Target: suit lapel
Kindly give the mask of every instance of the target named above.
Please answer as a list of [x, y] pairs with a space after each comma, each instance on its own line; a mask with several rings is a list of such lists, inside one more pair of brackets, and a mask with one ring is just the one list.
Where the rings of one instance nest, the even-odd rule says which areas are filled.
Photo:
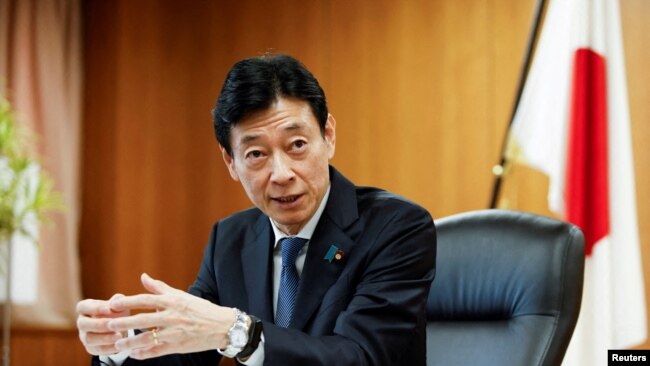
[[243, 269], [243, 273], [248, 299], [248, 312], [264, 320], [274, 322], [272, 300], [272, 284], [271, 280], [272, 276], [272, 250], [273, 244], [272, 239], [273, 235], [270, 226], [268, 217], [264, 215], [260, 215], [260, 217], [251, 229], [254, 232], [250, 240], [245, 243], [241, 253], [241, 258]]
[[[298, 291], [295, 310], [291, 324], [291, 328], [303, 329], [320, 304], [325, 294], [338, 278], [353, 250], [353, 241], [345, 230], [358, 218], [355, 186], [330, 166], [331, 187], [330, 195], [325, 209], [310, 241]], [[345, 256], [340, 260], [334, 260], [330, 263], [325, 257], [331, 246], [335, 246], [343, 252]]]

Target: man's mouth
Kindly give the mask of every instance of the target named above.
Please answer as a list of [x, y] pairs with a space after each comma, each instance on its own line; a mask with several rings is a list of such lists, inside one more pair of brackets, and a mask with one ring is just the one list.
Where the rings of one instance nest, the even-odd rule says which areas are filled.
[[277, 201], [281, 203], [289, 203], [294, 202], [301, 196], [299, 195], [289, 195], [291, 196], [286, 196], [273, 198], [273, 200]]

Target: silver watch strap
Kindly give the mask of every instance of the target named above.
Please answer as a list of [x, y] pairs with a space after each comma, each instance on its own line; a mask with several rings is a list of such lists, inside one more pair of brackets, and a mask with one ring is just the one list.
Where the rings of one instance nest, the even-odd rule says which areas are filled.
[[229, 343], [225, 349], [217, 349], [218, 352], [226, 357], [233, 358], [242, 351], [243, 347], [234, 347], [231, 343], [231, 334], [237, 327], [242, 327], [248, 331], [248, 317], [246, 313], [236, 308], [233, 308], [235, 312], [236, 319], [232, 326], [228, 332], [228, 339]]

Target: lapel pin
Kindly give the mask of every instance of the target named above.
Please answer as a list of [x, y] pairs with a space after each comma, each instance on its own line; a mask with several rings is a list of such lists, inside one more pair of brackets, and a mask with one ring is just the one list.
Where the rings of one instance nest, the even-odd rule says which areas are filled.
[[329, 249], [324, 258], [326, 260], [330, 262], [330, 264], [333, 260], [337, 260], [337, 261], [342, 259], [344, 255], [344, 252], [337, 247], [333, 245], [331, 245]]

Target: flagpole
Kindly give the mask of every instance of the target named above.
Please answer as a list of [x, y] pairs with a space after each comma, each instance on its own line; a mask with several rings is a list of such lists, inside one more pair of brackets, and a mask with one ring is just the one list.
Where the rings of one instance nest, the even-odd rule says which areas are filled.
[[507, 161], [506, 152], [509, 132], [511, 127], [521, 98], [532, 60], [535, 47], [539, 33], [540, 27], [547, 0], [538, 0], [534, 15], [534, 19], [528, 39], [524, 63], [520, 71], [519, 81], [515, 100], [513, 106], [509, 122], [502, 142], [500, 158], [500, 162], [493, 167], [492, 171], [495, 176], [490, 204], [489, 208], [496, 208], [502, 183], [502, 179]]
[[5, 284], [6, 294], [3, 312], [3, 321], [2, 325], [3, 329], [2, 358], [2, 366], [10, 366], [10, 358], [11, 342], [10, 338], [11, 334], [11, 291], [12, 257], [13, 235], [10, 235], [5, 244], [7, 245], [5, 273]]

